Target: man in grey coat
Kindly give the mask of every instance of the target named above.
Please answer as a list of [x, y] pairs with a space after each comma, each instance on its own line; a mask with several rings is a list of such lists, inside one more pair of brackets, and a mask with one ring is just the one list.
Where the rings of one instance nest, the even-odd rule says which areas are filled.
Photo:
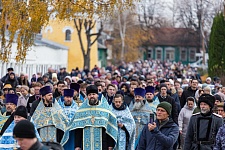
[[215, 99], [214, 96], [207, 94], [203, 94], [203, 95], [199, 97], [198, 106], [200, 108], [201, 112], [195, 114], [191, 117], [188, 128], [185, 140], [184, 150], [212, 150], [215, 143], [216, 137], [216, 135], [223, 122], [222, 118], [219, 115], [212, 113], [212, 109], [214, 106]]

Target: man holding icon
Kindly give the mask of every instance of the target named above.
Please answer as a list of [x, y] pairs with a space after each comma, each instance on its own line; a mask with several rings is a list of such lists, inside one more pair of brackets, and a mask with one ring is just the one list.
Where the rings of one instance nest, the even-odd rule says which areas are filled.
[[176, 123], [170, 118], [169, 117], [171, 114], [172, 107], [170, 103], [166, 102], [160, 102], [162, 103], [158, 104], [156, 111], [156, 118], [155, 122], [151, 123], [149, 123], [144, 127], [139, 141], [137, 150], [149, 150], [162, 149], [173, 150], [173, 146], [174, 144], [177, 140], [179, 133], [179, 129]]

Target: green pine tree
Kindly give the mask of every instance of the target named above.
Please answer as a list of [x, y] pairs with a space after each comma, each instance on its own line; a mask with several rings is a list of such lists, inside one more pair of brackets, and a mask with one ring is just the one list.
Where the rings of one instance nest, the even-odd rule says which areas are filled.
[[223, 14], [222, 13], [215, 16], [211, 30], [209, 46], [209, 63], [208, 72], [211, 77], [217, 76], [221, 77], [225, 75], [225, 22]]

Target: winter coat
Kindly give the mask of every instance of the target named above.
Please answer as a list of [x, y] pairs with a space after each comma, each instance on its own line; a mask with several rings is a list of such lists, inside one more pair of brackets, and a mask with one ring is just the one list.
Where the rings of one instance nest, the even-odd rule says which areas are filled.
[[180, 105], [182, 109], [186, 103], [187, 96], [188, 97], [195, 97], [195, 92], [196, 94], [197, 88], [196, 90], [192, 90], [191, 87], [188, 87], [188, 89], [184, 91], [183, 91], [180, 101]]
[[189, 122], [195, 108], [194, 106], [191, 110], [186, 104], [181, 110], [181, 111], [178, 117], [179, 130], [182, 131], [182, 135], [181, 136], [183, 141], [184, 141], [186, 134]]
[[178, 111], [178, 115], [181, 110], [180, 101], [179, 97], [177, 93], [174, 94], [171, 94], [171, 96], [175, 101], [177, 108], [177, 113]]
[[29, 81], [27, 79], [21, 80], [23, 79], [18, 78], [18, 84], [21, 85], [25, 85], [29, 87], [30, 87]]
[[225, 148], [225, 135], [224, 137], [225, 133], [225, 124], [223, 124], [223, 126], [219, 128], [219, 130], [216, 136], [216, 143], [213, 150], [224, 150]]
[[153, 131], [149, 131], [148, 129], [148, 125], [145, 126], [142, 131], [138, 145], [137, 150], [173, 150], [173, 146], [176, 141], [177, 141], [179, 133], [179, 129], [177, 125], [177, 124], [174, 123], [172, 119], [170, 119], [166, 124], [160, 127], [159, 128], [159, 123], [157, 119], [156, 122], [157, 126]]
[[160, 103], [164, 101], [165, 101], [171, 104], [172, 106], [171, 117], [176, 124], [178, 124], [178, 117], [177, 106], [175, 101], [172, 97], [167, 95], [166, 98], [162, 98], [161, 94], [160, 96], [159, 94], [158, 98], [160, 102]]
[[[50, 148], [49, 148], [38, 141], [32, 145], [29, 149], [30, 150], [50, 150]], [[19, 150], [23, 150], [20, 148], [16, 149]]]
[[10, 84], [12, 87], [13, 88], [15, 89], [18, 84], [18, 80], [16, 78], [12, 79], [8, 78], [5, 82], [5, 84]]
[[216, 140], [216, 135], [220, 127], [222, 126], [223, 122], [222, 117], [217, 114], [215, 114], [211, 112], [210, 112], [206, 114], [198, 113], [195, 114], [191, 117], [186, 135], [184, 146], [184, 149], [182, 150], [199, 150], [197, 149], [204, 150], [212, 150], [215, 142]]

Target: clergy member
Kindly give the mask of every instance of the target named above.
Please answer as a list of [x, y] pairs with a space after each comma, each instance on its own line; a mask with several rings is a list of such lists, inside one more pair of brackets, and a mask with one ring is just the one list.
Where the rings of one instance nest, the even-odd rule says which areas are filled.
[[128, 107], [127, 106], [124, 102], [123, 95], [119, 94], [114, 95], [114, 99], [112, 105], [112, 112], [116, 115], [117, 119], [118, 129], [118, 136], [116, 148], [115, 150], [134, 150], [135, 138], [135, 123], [133, 118]]

